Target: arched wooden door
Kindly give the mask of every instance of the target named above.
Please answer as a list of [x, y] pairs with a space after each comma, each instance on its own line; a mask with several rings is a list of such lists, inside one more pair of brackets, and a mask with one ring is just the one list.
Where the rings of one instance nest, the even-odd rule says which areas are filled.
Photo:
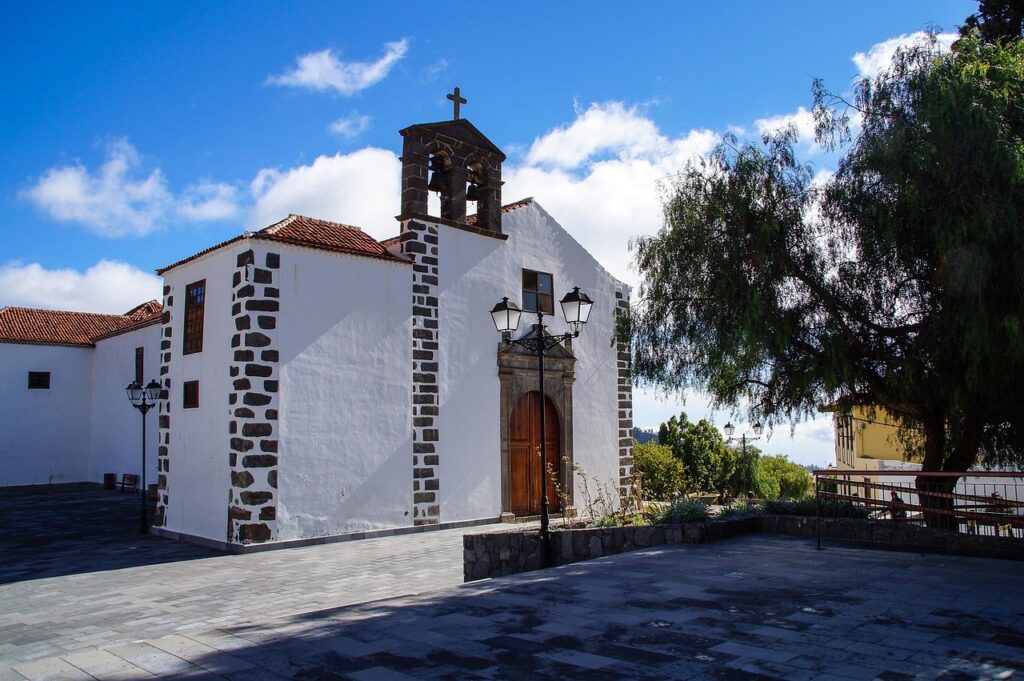
[[547, 461], [555, 476], [545, 475], [541, 469], [540, 444], [540, 419], [539, 408], [541, 397], [539, 392], [533, 391], [521, 396], [512, 411], [509, 430], [510, 480], [510, 494], [511, 512], [518, 516], [538, 515], [541, 510], [541, 481], [547, 478], [549, 510], [553, 512], [560, 509], [560, 503], [556, 493], [555, 482], [560, 481], [561, 463], [561, 453], [559, 449], [559, 419], [557, 411], [550, 399], [544, 398]]

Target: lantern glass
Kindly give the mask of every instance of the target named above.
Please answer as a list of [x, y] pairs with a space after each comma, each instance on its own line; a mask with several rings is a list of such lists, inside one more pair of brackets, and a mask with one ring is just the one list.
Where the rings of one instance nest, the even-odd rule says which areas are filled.
[[136, 406], [141, 404], [143, 392], [143, 389], [141, 385], [135, 382], [131, 382], [125, 389], [128, 398], [132, 404]]
[[758, 422], [753, 425], [753, 431], [755, 435], [759, 436], [762, 434], [763, 430], [763, 425], [759, 422]]
[[580, 291], [579, 287], [574, 287], [573, 290], [566, 294], [560, 302], [565, 321], [574, 328], [578, 328], [587, 322], [589, 317], [592, 306], [592, 301], [586, 293]]
[[491, 311], [491, 316], [497, 331], [502, 334], [514, 332], [518, 327], [521, 315], [521, 311], [517, 305], [513, 302], [509, 302], [508, 298], [504, 297]]
[[728, 423], [723, 427], [723, 431], [727, 437], [731, 438], [735, 432], [735, 428], [730, 422], [726, 422]]
[[146, 400], [150, 403], [155, 403], [160, 397], [162, 390], [161, 386], [155, 380], [151, 380], [145, 387], [144, 391]]

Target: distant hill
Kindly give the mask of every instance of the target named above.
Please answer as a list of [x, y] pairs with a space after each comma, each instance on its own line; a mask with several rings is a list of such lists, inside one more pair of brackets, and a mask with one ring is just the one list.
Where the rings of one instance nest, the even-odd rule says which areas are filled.
[[643, 444], [651, 442], [657, 443], [658, 439], [657, 433], [652, 429], [648, 430], [644, 430], [634, 427], [632, 431], [633, 439], [637, 442]]

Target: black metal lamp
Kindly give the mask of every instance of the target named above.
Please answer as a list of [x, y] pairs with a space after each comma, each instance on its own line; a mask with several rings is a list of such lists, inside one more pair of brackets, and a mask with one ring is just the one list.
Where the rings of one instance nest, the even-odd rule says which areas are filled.
[[145, 387], [134, 381], [125, 388], [126, 394], [132, 406], [140, 411], [142, 418], [142, 465], [140, 478], [141, 486], [140, 534], [148, 534], [147, 490], [146, 478], [146, 414], [157, 402], [161, 398], [162, 388], [155, 380], [151, 380]]
[[498, 332], [502, 334], [512, 333], [518, 328], [522, 311], [514, 302], [510, 303], [508, 297], [504, 297], [491, 311], [492, 319]]
[[580, 290], [578, 286], [570, 292], [566, 294], [560, 302], [564, 318], [569, 325], [573, 330], [574, 334], [578, 334], [582, 327], [588, 321], [593, 305], [588, 295]]

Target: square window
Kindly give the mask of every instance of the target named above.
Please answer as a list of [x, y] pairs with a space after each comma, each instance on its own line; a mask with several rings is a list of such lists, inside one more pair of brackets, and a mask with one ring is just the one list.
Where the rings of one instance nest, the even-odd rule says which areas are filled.
[[199, 380], [194, 380], [192, 381], [187, 381], [183, 383], [183, 408], [187, 409], [199, 407]]
[[50, 372], [34, 371], [28, 371], [28, 389], [50, 389]]
[[197, 353], [202, 351], [205, 301], [205, 279], [188, 285], [186, 289], [184, 341], [183, 354]]
[[554, 314], [553, 287], [553, 276], [549, 273], [545, 273], [531, 270], [523, 269], [522, 309], [526, 312], [542, 312], [546, 314]]

